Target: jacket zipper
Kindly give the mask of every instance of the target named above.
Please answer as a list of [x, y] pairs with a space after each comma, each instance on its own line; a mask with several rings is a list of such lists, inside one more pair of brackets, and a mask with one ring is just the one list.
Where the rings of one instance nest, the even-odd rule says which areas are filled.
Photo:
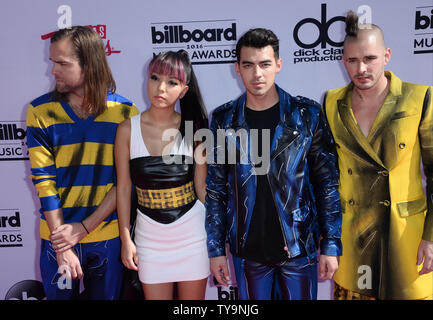
[[285, 246], [286, 249], [287, 247], [287, 252], [286, 250], [289, 260], [291, 257], [289, 251], [288, 244], [287, 246], [287, 241], [285, 235], [282, 225], [282, 223], [280, 215], [278, 211], [278, 209], [272, 189], [268, 174], [267, 173], [267, 178], [271, 191], [274, 204], [278, 218], [279, 221], [282, 234]]
[[[236, 234], [238, 234], [239, 226], [239, 206], [238, 201], [239, 195], [238, 188], [237, 169], [236, 164], [234, 164], [234, 176], [235, 182], [234, 180], [235, 185], [236, 199]], [[239, 246], [239, 242], [237, 238], [236, 241], [236, 252], [239, 254], [241, 254]], [[243, 247], [244, 236], [243, 234], [240, 239], [242, 240], [242, 245]], [[236, 147], [236, 140], [234, 143]]]
[[[236, 229], [239, 230], [239, 214], [238, 197], [239, 197], [238, 190], [237, 171], [236, 164], [234, 164], [235, 182], [236, 202]], [[239, 247], [239, 241], [236, 241], [236, 251], [239, 255], [240, 254]], [[238, 232], [239, 231], [236, 231], [236, 235]], [[242, 235], [241, 240], [243, 237]]]
[[[274, 203], [274, 205], [277, 211], [277, 215], [279, 220], [280, 226], [282, 233], [284, 242], [287, 249], [287, 252], [286, 250], [289, 260], [291, 257], [291, 256], [289, 252], [289, 248], [288, 247], [287, 242], [283, 228], [281, 219], [275, 199], [274, 194], [272, 191], [272, 187], [270, 182], [268, 174], [267, 173], [267, 178], [269, 185], [271, 189], [272, 196]], [[295, 141], [298, 136], [299, 138], [299, 134], [297, 134], [294, 140], [293, 139], [290, 143], [280, 150], [278, 150], [278, 153], [273, 157], [272, 157], [271, 161], [275, 159], [278, 155], [286, 149]], [[295, 160], [296, 163], [299, 160], [300, 154], [299, 152], [298, 154]]]

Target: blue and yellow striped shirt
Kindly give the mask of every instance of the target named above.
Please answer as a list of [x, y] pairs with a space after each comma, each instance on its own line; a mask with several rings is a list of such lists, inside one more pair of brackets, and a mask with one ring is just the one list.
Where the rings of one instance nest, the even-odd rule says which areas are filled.
[[[52, 100], [52, 94], [48, 93], [32, 101], [27, 112], [27, 140], [31, 165], [31, 176], [41, 202], [41, 212], [42, 216], [40, 228], [41, 238], [49, 240], [50, 232], [43, 212], [62, 208], [65, 223], [78, 222], [92, 214], [116, 182], [114, 162], [114, 143], [117, 125], [124, 120], [139, 113], [135, 105], [127, 99], [117, 94], [107, 94], [107, 111], [96, 117], [90, 116], [85, 120], [80, 119], [66, 102]], [[80, 242], [90, 242], [107, 240], [117, 237], [119, 233], [118, 228], [117, 212], [116, 211]]]

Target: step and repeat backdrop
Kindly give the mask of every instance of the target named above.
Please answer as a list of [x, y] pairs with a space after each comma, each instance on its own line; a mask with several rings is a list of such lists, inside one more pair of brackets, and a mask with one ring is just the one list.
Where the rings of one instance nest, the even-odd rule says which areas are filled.
[[[149, 106], [146, 91], [146, 67], [153, 54], [163, 51], [185, 49], [190, 53], [208, 112], [241, 94], [243, 87], [234, 70], [235, 42], [249, 28], [262, 27], [272, 29], [280, 39], [280, 55], [283, 61], [282, 71], [277, 77], [277, 83], [293, 95], [303, 95], [321, 102], [327, 89], [345, 85], [348, 81], [341, 59], [344, 30], [344, 17], [350, 8], [358, 13], [362, 22], [372, 22], [382, 27], [387, 45], [393, 50], [388, 68], [405, 81], [433, 85], [433, 0], [292, 0], [249, 0], [231, 1], [175, 0], [157, 1], [127, 0], [123, 1], [109, 0], [40, 1], [2, 0], [0, 15], [0, 194], [0, 299], [44, 299], [39, 270], [39, 202], [30, 178], [30, 166], [26, 144], [25, 117], [29, 102], [53, 88], [48, 50], [50, 34], [58, 29], [73, 25], [90, 25], [99, 33], [105, 44], [106, 53], [117, 83], [117, 92], [133, 101], [142, 112]], [[206, 294], [206, 299], [237, 300], [236, 282], [227, 287], [220, 287], [210, 276]], [[319, 282], [319, 299], [331, 299], [332, 281]]]

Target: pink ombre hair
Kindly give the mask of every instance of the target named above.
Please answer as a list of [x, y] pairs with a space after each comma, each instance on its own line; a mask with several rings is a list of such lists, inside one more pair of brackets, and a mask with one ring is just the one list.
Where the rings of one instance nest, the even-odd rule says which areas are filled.
[[148, 75], [149, 77], [154, 73], [173, 77], [177, 79], [182, 83], [186, 84], [188, 80], [187, 77], [184, 64], [181, 59], [180, 55], [171, 51], [167, 51], [169, 52], [162, 53], [154, 57], [150, 63], [148, 69]]

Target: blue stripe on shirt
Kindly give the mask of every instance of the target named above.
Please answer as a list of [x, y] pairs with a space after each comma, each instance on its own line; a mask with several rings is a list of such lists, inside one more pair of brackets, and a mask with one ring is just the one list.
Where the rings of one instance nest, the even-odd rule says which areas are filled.
[[60, 188], [78, 186], [91, 186], [98, 185], [100, 186], [109, 184], [114, 183], [113, 166], [97, 165], [82, 165], [76, 166], [62, 167], [57, 169], [57, 178], [58, 176], [57, 187]]

